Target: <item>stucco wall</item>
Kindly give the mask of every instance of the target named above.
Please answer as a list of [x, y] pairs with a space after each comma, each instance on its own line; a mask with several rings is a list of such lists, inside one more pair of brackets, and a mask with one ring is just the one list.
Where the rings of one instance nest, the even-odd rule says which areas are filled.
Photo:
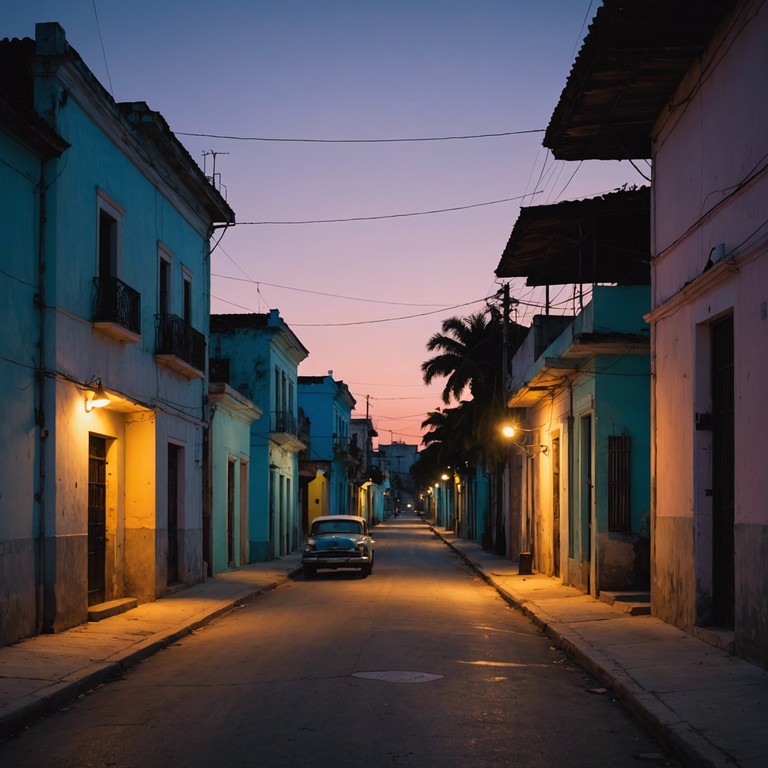
[[0, 228], [3, 232], [2, 271], [0, 278], [0, 307], [4, 308], [0, 348], [0, 396], [5, 407], [0, 424], [0, 600], [0, 645], [8, 644], [34, 632], [37, 624], [35, 551], [42, 545], [38, 535], [39, 506], [34, 501], [38, 483], [38, 460], [35, 417], [35, 372], [39, 318], [34, 299], [37, 289], [39, 204], [36, 187], [41, 171], [38, 158], [0, 131], [0, 204]]
[[[252, 418], [244, 417], [241, 411], [232, 409], [226, 399], [218, 399], [211, 421], [212, 489], [211, 532], [212, 540], [213, 574], [229, 569], [230, 565], [228, 554], [228, 533], [232, 536], [234, 551], [233, 565], [238, 566], [244, 564], [243, 554], [247, 552], [247, 544], [241, 540], [242, 535], [247, 533], [247, 520], [241, 520], [243, 502], [247, 503], [249, 493], [247, 474], [250, 468], [250, 437]], [[228, 475], [230, 462], [234, 462], [234, 518], [232, 531], [228, 532]], [[245, 479], [246, 487], [241, 484]]]
[[[768, 179], [763, 172], [768, 103], [762, 96], [768, 86], [768, 8], [763, 4], [743, 4], [673, 96], [674, 111], [663, 113], [655, 128], [653, 273], [655, 377], [653, 398], [655, 433], [652, 469], [654, 476], [654, 540], [653, 613], [685, 629], [708, 620], [712, 586], [711, 531], [712, 434], [695, 428], [696, 414], [711, 411], [709, 343], [709, 323], [730, 313], [734, 323], [734, 406], [736, 613], [735, 640], [738, 651], [765, 664], [768, 635], [764, 618], [766, 599], [765, 541], [768, 524], [768, 475], [765, 471], [763, 439], [768, 423], [765, 395], [768, 360], [765, 350], [768, 333], [768, 247], [765, 224]], [[712, 249], [722, 242], [724, 261], [711, 263]]]

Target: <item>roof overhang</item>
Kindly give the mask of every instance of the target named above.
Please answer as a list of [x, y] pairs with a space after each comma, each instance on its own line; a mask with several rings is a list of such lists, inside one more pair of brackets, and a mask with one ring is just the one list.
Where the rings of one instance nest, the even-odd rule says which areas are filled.
[[650, 283], [650, 188], [642, 187], [637, 189], [619, 191], [595, 198], [522, 208], [495, 272], [498, 277], [526, 277], [529, 286], [580, 283], [615, 283], [621, 285], [644, 285]]
[[530, 375], [527, 381], [509, 396], [507, 405], [511, 408], [525, 408], [530, 407], [562, 386], [568, 378], [578, 373], [600, 373], [596, 371], [584, 371], [584, 366], [599, 355], [606, 356], [648, 355], [650, 350], [649, 337], [622, 333], [583, 333], [577, 335], [568, 349], [562, 355], [554, 357], [543, 357], [529, 369]]
[[601, 159], [638, 159], [651, 157], [651, 129], [685, 74], [702, 53], [725, 16], [735, 4], [736, 0], [605, 0], [594, 18], [548, 126], [543, 143], [557, 159], [570, 160]]

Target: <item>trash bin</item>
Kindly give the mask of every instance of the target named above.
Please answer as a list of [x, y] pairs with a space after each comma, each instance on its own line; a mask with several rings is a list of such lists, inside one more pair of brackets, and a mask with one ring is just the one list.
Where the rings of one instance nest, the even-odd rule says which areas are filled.
[[528, 552], [521, 552], [519, 556], [518, 573], [521, 575], [528, 575], [532, 574], [532, 553]]

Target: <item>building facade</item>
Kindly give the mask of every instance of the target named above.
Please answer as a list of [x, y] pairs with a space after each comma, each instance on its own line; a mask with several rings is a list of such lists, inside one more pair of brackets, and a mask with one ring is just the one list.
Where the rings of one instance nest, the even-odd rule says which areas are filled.
[[630, 5], [607, 0], [597, 14], [544, 138], [559, 159], [651, 159], [653, 168], [651, 249], [652, 295], [648, 318], [652, 333], [651, 447], [652, 611], [657, 616], [699, 637], [768, 667], [768, 507], [762, 436], [768, 417], [762, 383], [768, 371], [766, 348], [768, 264], [768, 229], [766, 225], [765, 126], [768, 122], [768, 105], [762, 96], [768, 75], [768, 8], [763, 0], [723, 0], [706, 4], [682, 3], [673, 7], [657, 2]]
[[223, 382], [211, 382], [209, 388], [209, 425], [206, 457], [207, 507], [204, 513], [204, 556], [207, 574], [212, 576], [217, 573], [249, 563], [248, 511], [250, 480], [250, 443], [251, 425], [263, 415], [263, 411]]
[[[127, 596], [149, 601], [165, 594], [170, 583], [193, 583], [202, 579], [202, 452], [206, 413], [206, 339], [208, 319], [209, 242], [215, 222], [232, 223], [235, 216], [173, 135], [162, 116], [142, 103], [116, 104], [71, 47], [58, 23], [37, 24], [35, 40], [7, 40], [0, 43], [4, 89], [22, 110], [33, 113], [70, 146], [41, 165], [36, 204], [40, 218], [27, 217], [37, 249], [23, 258], [35, 264], [33, 283], [38, 316], [33, 325], [37, 355], [26, 359], [35, 371], [34, 429], [25, 436], [23, 451], [34, 456], [35, 476], [27, 503], [3, 511], [0, 518], [16, 519], [31, 541], [20, 545], [36, 565], [17, 569], [10, 582], [35, 574], [37, 630], [57, 631], [86, 621], [90, 605]], [[4, 472], [15, 472], [20, 443], [3, 445]], [[18, 291], [1, 311], [11, 317], [24, 298]], [[28, 623], [23, 622], [6, 637], [28, 633]], [[108, 395], [100, 404], [94, 396]]]
[[602, 591], [648, 590], [650, 537], [649, 463], [649, 330], [643, 318], [649, 304], [648, 286], [594, 286], [591, 301], [551, 343], [537, 350], [537, 323], [513, 359], [509, 405], [518, 416], [518, 432], [511, 447], [521, 459], [518, 483], [520, 550], [531, 554], [534, 568], [596, 596]]
[[265, 415], [251, 424], [250, 443], [248, 518], [248, 562], [271, 560], [296, 550], [300, 542], [301, 526], [299, 496], [299, 453], [307, 447], [299, 435], [297, 384], [297, 368], [309, 353], [275, 309], [266, 314], [211, 315], [210, 351], [212, 378], [228, 384], [254, 404]]
[[357, 513], [357, 469], [359, 465], [360, 448], [350, 431], [351, 414], [356, 402], [345, 383], [335, 380], [330, 374], [325, 376], [298, 376], [298, 392], [299, 404], [310, 423], [311, 446], [303, 459], [304, 464], [314, 470], [316, 476], [310, 479], [307, 488], [307, 526], [319, 515]]

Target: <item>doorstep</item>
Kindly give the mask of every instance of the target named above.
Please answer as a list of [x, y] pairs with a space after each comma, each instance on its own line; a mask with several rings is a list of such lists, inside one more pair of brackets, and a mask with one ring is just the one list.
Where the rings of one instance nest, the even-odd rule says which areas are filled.
[[88, 620], [92, 622], [97, 622], [107, 618], [121, 614], [137, 607], [139, 601], [135, 598], [121, 598], [90, 606], [88, 607]]
[[646, 592], [635, 592], [601, 591], [599, 597], [600, 600], [630, 615], [650, 615], [651, 611], [650, 598], [650, 594]]

